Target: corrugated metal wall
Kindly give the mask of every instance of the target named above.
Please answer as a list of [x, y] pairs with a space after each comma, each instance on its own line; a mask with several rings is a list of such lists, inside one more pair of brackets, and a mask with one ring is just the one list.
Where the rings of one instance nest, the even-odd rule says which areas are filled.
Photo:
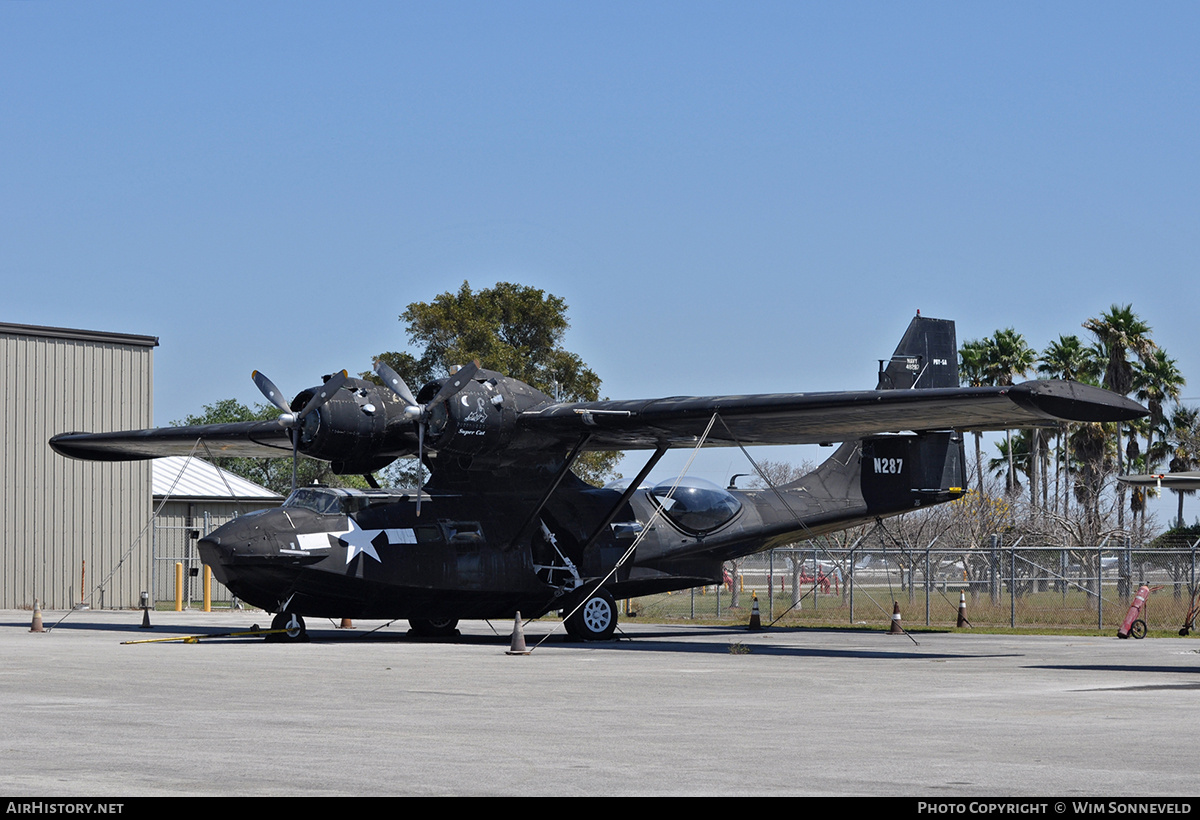
[[135, 546], [151, 515], [150, 467], [148, 462], [83, 462], [58, 456], [46, 442], [60, 432], [138, 429], [152, 426], [152, 353], [156, 338], [0, 324], [0, 384], [4, 385], [0, 455], [4, 480], [0, 501], [0, 608], [31, 607], [36, 596], [45, 608], [60, 609], [84, 602], [94, 607], [134, 607], [149, 578], [149, 533]]

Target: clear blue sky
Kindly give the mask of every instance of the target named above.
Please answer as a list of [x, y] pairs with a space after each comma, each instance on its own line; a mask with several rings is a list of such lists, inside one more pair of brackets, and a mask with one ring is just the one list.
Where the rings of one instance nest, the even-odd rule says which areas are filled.
[[[1184, 395], [1200, 398], [1199, 265], [1200, 241], [1200, 6], [1186, 3], [416, 2], [0, 2], [0, 320], [160, 336], [156, 359], [155, 421], [163, 425], [224, 397], [260, 401], [248, 375], [258, 367], [290, 394], [336, 369], [366, 370], [373, 354], [406, 346], [400, 311], [469, 280], [476, 288], [509, 279], [566, 297], [573, 325], [566, 342], [601, 374], [608, 397], [873, 387], [877, 359], [888, 355], [914, 311], [957, 320], [960, 342], [1012, 325], [1039, 349], [1115, 303], [1131, 303], [1191, 381]], [[727, 452], [711, 470], [716, 481], [744, 468]]]

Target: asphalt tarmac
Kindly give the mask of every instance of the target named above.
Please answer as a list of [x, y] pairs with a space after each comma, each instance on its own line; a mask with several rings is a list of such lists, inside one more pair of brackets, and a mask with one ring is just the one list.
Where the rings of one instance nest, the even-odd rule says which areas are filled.
[[[0, 795], [122, 797], [174, 795], [545, 795], [864, 795], [932, 798], [1189, 796], [1199, 794], [1200, 638], [1119, 640], [1115, 637], [995, 636], [963, 632], [890, 635], [880, 631], [739, 628], [623, 622], [620, 640], [602, 644], [570, 643], [556, 621], [534, 622], [524, 629], [530, 655], [508, 655], [512, 624], [466, 623], [458, 642], [410, 640], [406, 624], [355, 623], [352, 631], [310, 621], [310, 643], [282, 644], [216, 635], [270, 623], [264, 613], [152, 613], [153, 630], [141, 629], [141, 612], [44, 612], [48, 632], [33, 633], [28, 611], [0, 611]], [[122, 643], [201, 635], [200, 642]]]

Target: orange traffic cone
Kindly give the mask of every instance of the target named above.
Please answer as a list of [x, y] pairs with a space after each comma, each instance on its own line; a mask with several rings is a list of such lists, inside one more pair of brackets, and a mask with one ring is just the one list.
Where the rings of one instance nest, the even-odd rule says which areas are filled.
[[898, 601], [894, 601], [894, 608], [890, 630], [890, 634], [903, 634], [903, 630], [901, 624], [901, 615], [898, 603]]
[[339, 629], [354, 629], [352, 623], [352, 619], [346, 618], [342, 618], [340, 624]]
[[759, 631], [762, 629], [759, 605], [756, 592], [752, 592], [752, 611], [748, 627], [749, 631]]
[[966, 617], [966, 606], [965, 591], [960, 591], [960, 603], [958, 611], [958, 618], [956, 626], [957, 628], [969, 627], [970, 625]]
[[43, 623], [43, 617], [38, 600], [35, 597], [35, 605], [30, 632], [44, 632]]
[[526, 647], [520, 613], [516, 612], [515, 618], [514, 629], [512, 635], [510, 648], [505, 654], [512, 655], [527, 655], [531, 653]]

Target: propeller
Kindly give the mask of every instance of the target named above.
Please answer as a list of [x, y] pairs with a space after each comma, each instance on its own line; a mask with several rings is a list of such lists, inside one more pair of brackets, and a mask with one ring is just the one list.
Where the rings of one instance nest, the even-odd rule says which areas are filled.
[[[423, 405], [418, 403], [412, 392], [402, 378], [393, 369], [380, 359], [375, 359], [374, 370], [383, 381], [405, 404], [404, 415], [416, 423], [418, 442], [418, 462], [419, 470], [423, 462], [423, 446], [426, 430], [430, 419], [432, 408], [456, 394], [468, 384], [479, 369], [479, 363], [475, 361], [461, 368], [448, 377], [432, 400]], [[418, 478], [416, 514], [420, 516], [421, 494], [423, 483], [423, 471]]]
[[292, 491], [297, 487], [297, 476], [298, 447], [300, 439], [300, 432], [304, 419], [323, 405], [344, 385], [349, 378], [348, 372], [343, 370], [329, 378], [323, 385], [316, 389], [313, 395], [300, 411], [294, 412], [283, 398], [283, 394], [269, 378], [256, 370], [252, 373], [253, 381], [266, 398], [282, 412], [277, 421], [289, 432], [293, 447]]

